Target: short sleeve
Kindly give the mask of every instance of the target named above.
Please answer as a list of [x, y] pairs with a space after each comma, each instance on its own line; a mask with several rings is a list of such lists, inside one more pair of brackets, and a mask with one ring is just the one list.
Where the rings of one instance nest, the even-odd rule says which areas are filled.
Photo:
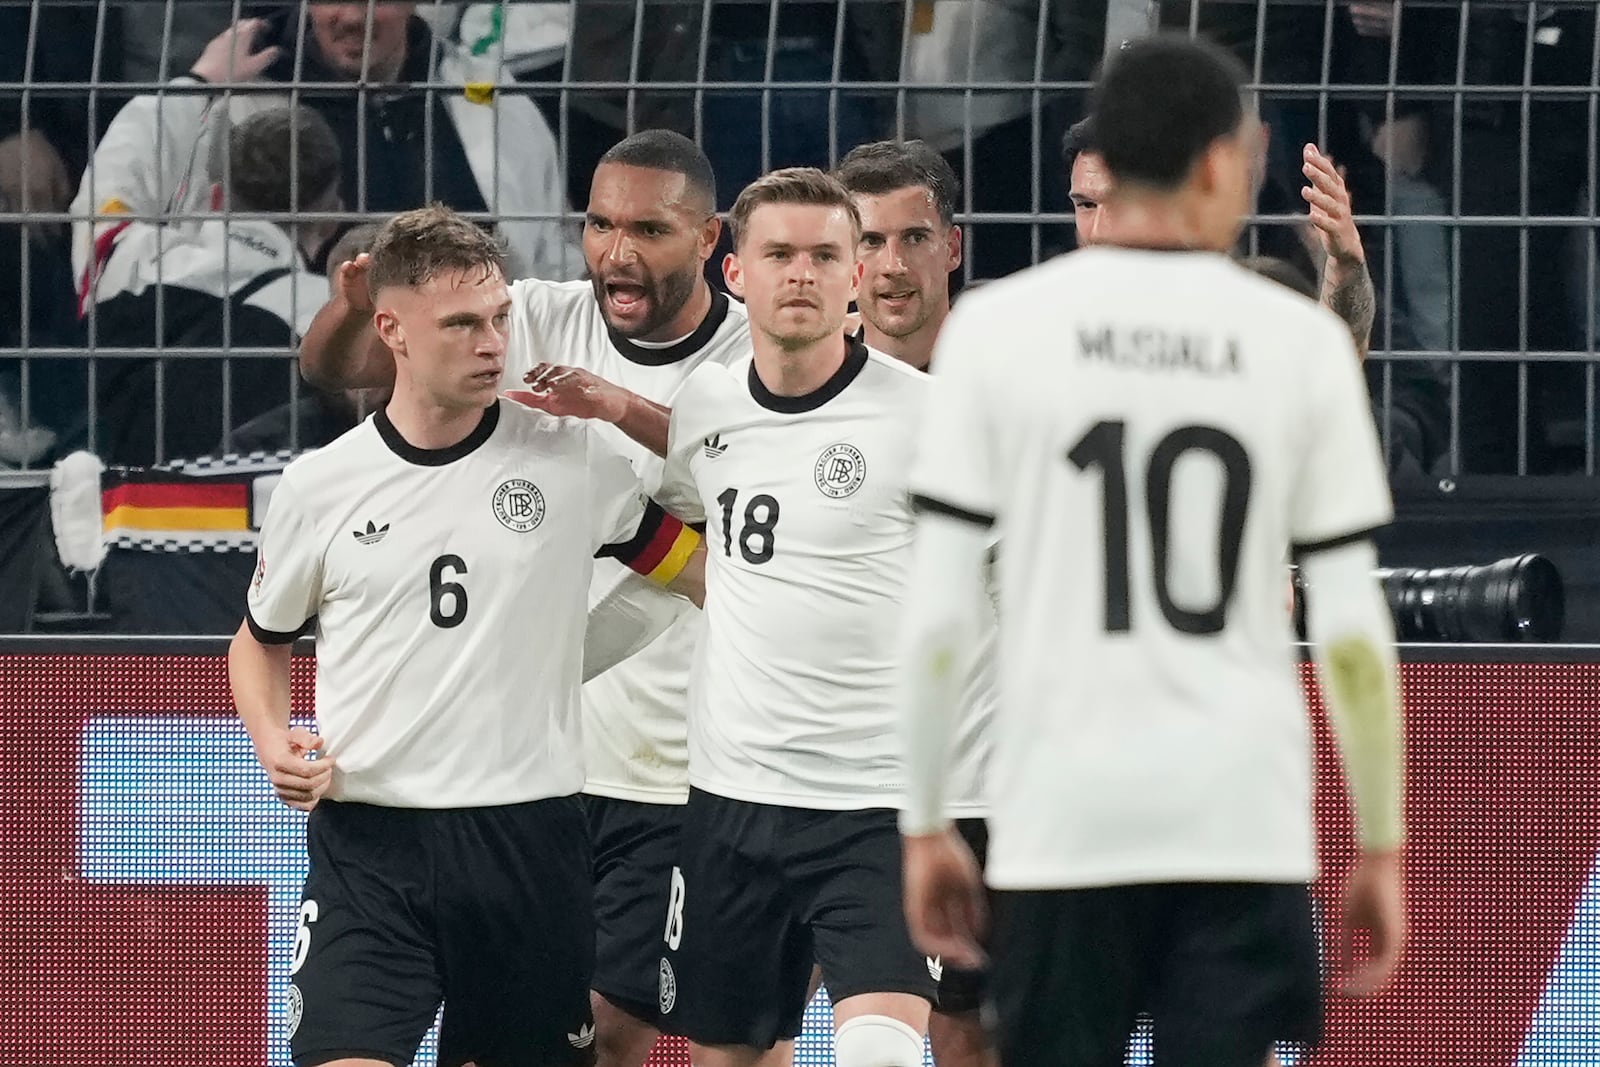
[[589, 434], [591, 482], [595, 496], [592, 511], [598, 558], [614, 558], [637, 573], [661, 585], [669, 584], [683, 569], [699, 544], [699, 536], [655, 501], [646, 496], [632, 465], [591, 430]]
[[997, 443], [989, 429], [996, 422], [987, 408], [990, 392], [984, 366], [984, 340], [973, 305], [982, 298], [969, 298], [966, 304], [952, 314], [940, 336], [934, 354], [931, 392], [922, 417], [920, 439], [911, 478], [912, 497], [919, 510], [936, 512], [987, 527], [995, 522], [998, 506], [994, 459]]
[[590, 492], [590, 535], [596, 554], [609, 554], [604, 549], [628, 542], [637, 535], [642, 521], [652, 505], [632, 464], [588, 425], [584, 423]]
[[687, 380], [675, 399], [670, 419], [668, 449], [656, 498], [667, 510], [689, 524], [704, 525], [705, 511], [690, 465], [695, 448], [704, 445], [690, 425], [695, 419], [696, 377], [702, 372], [698, 370]]
[[247, 595], [247, 624], [255, 638], [263, 644], [291, 643], [318, 612], [322, 597], [323, 545], [291, 479], [286, 477], [273, 491], [259, 539], [257, 564]]
[[1393, 521], [1393, 507], [1381, 450], [1358, 357], [1344, 330], [1329, 320], [1326, 331], [1327, 338], [1312, 365], [1302, 403], [1306, 409], [1301, 423], [1307, 428], [1294, 485], [1289, 534], [1297, 557], [1362, 540]]

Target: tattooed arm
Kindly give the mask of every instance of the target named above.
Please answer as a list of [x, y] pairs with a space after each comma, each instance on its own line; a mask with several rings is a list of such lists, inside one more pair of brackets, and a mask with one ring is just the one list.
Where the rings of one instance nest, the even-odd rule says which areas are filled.
[[1309, 220], [1326, 254], [1321, 300], [1348, 325], [1360, 356], [1364, 359], [1368, 351], [1375, 316], [1376, 298], [1359, 233], [1353, 219], [1350, 197], [1341, 172], [1313, 145], [1307, 144], [1304, 150], [1303, 173], [1312, 184], [1301, 191], [1309, 206]]

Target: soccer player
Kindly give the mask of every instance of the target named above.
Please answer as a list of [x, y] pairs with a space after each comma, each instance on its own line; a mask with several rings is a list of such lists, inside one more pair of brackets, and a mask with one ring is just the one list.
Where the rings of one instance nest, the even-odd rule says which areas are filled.
[[[633, 462], [649, 491], [659, 483], [667, 429], [666, 408], [689, 373], [703, 362], [729, 363], [748, 358], [750, 347], [743, 306], [712, 290], [702, 273], [720, 232], [713, 173], [703, 151], [679, 134], [651, 129], [629, 137], [608, 151], [595, 171], [582, 237], [590, 279], [559, 284], [530, 279], [512, 282], [506, 386], [534, 377], [533, 390], [517, 398], [562, 415], [581, 413], [616, 423], [600, 427], [605, 439]], [[657, 594], [625, 568], [600, 560], [591, 591], [592, 605], [621, 602], [656, 630], [663, 612], [671, 626], [652, 643], [584, 686], [585, 807], [595, 850], [598, 954], [594, 972], [600, 1067], [639, 1067], [659, 1035], [658, 975], [664, 898], [676, 851], [679, 820], [688, 794], [686, 692], [701, 615], [680, 599]], [[392, 375], [392, 363], [372, 332], [363, 258], [338, 268], [340, 293], [320, 312], [300, 350], [307, 378], [324, 385], [380, 384]], [[607, 663], [633, 647], [631, 630], [612, 635], [597, 624], [589, 632], [590, 653], [600, 644]], [[653, 444], [654, 452], [625, 435]], [[546, 364], [574, 364], [555, 371]]]
[[[1303, 173], [1311, 184], [1301, 190], [1308, 205], [1308, 219], [1326, 258], [1320, 300], [1347, 323], [1361, 359], [1367, 354], [1375, 317], [1376, 296], [1343, 174], [1314, 144], [1303, 145]], [[1092, 115], [1071, 126], [1063, 142], [1063, 157], [1069, 173], [1071, 199], [1080, 248], [1104, 242], [1102, 220], [1115, 185], [1099, 146], [1099, 126]]]
[[1348, 331], [1331, 315], [1227, 259], [1249, 207], [1256, 124], [1243, 99], [1244, 71], [1209, 44], [1155, 37], [1124, 50], [1095, 89], [1102, 153], [1118, 189], [1108, 242], [993, 284], [965, 299], [942, 331], [913, 487], [921, 509], [903, 650], [908, 805], [903, 817], [908, 915], [925, 950], [974, 962], [983, 903], [975, 864], [944, 811], [944, 759], [958, 682], [951, 666], [969, 640], [991, 526], [1001, 534], [1001, 693], [989, 773], [1007, 787], [992, 794], [988, 880], [996, 902], [992, 984], [1002, 1062], [1083, 1067], [1118, 1064], [1137, 1014], [1153, 1013], [1157, 1064], [1259, 1067], [1275, 1039], [1316, 1039], [1321, 1022], [1318, 962], [1307, 883], [1315, 872], [1309, 732], [1282, 590], [1282, 563], [1292, 544], [1310, 583], [1308, 625], [1355, 801], [1363, 852], [1347, 887], [1339, 941], [1347, 950], [1358, 927], [1370, 930], [1370, 955], [1344, 975], [1350, 993], [1371, 993], [1391, 975], [1403, 940], [1401, 749], [1392, 623], [1375, 579], [1370, 533], [1392, 517], [1379, 449]]
[[[921, 141], [882, 141], [856, 147], [841, 162], [836, 176], [851, 193], [862, 220], [862, 235], [858, 250], [864, 272], [857, 301], [867, 345], [927, 371], [936, 338], [951, 309], [949, 274], [961, 265], [962, 231], [953, 221], [959, 182], [947, 161]], [[945, 807], [981, 867], [987, 846], [983, 773], [988, 751], [988, 725], [995, 699], [993, 671], [995, 632], [992, 602], [974, 605], [981, 621], [977, 643], [970, 653]], [[995, 1062], [979, 1013], [985, 991], [982, 972], [939, 960], [937, 1000], [929, 1024], [932, 1049], [939, 1067], [982, 1067]]]
[[838, 1067], [918, 1067], [935, 983], [926, 959], [910, 942], [900, 901], [901, 864], [895, 824], [901, 785], [893, 706], [894, 657], [913, 523], [906, 483], [927, 376], [844, 335], [843, 323], [863, 270], [855, 255], [861, 223], [847, 190], [820, 170], [797, 168], [772, 172], [744, 189], [730, 214], [734, 251], [724, 263], [728, 285], [747, 302], [754, 357], [731, 368], [709, 363], [693, 372], [673, 404], [663, 500], [691, 521], [704, 517], [709, 545], [706, 627], [691, 686], [690, 783], [679, 868], [674, 872], [661, 973], [661, 1005], [690, 1042], [696, 1067], [744, 1065], [799, 1029], [814, 960], [834, 1000]]
[[[595, 954], [591, 858], [583, 812], [579, 693], [591, 558], [611, 556], [696, 601], [702, 599], [704, 555], [695, 534], [647, 500], [631, 465], [583, 421], [557, 418], [498, 398], [511, 310], [500, 249], [485, 231], [440, 207], [399, 214], [381, 229], [367, 266], [376, 329], [396, 363], [393, 395], [383, 410], [330, 445], [289, 465], [271, 503], [245, 621], [230, 647], [230, 678], [238, 709], [279, 797], [307, 810], [308, 871], [293, 954], [291, 1047], [299, 1067], [408, 1064], [443, 1001], [442, 1064], [583, 1065], [594, 1056], [588, 984]], [[315, 620], [319, 737], [289, 726], [290, 643]]]

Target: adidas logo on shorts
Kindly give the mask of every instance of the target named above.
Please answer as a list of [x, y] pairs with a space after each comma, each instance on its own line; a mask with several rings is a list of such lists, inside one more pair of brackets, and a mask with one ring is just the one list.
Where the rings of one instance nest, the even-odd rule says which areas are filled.
[[931, 978], [936, 982], [941, 981], [943, 968], [941, 957], [928, 956], [926, 959], [927, 968]]
[[581, 1025], [577, 1033], [568, 1032], [567, 1037], [570, 1044], [575, 1048], [589, 1048], [595, 1041], [595, 1029], [592, 1023]]

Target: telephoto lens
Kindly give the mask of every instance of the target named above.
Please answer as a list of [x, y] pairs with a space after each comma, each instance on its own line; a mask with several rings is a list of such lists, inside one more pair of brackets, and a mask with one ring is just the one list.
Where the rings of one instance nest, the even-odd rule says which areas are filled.
[[1559, 572], [1546, 557], [1529, 553], [1484, 565], [1429, 568], [1381, 568], [1377, 571], [1401, 642], [1536, 643], [1559, 641], [1564, 619], [1564, 591]]

